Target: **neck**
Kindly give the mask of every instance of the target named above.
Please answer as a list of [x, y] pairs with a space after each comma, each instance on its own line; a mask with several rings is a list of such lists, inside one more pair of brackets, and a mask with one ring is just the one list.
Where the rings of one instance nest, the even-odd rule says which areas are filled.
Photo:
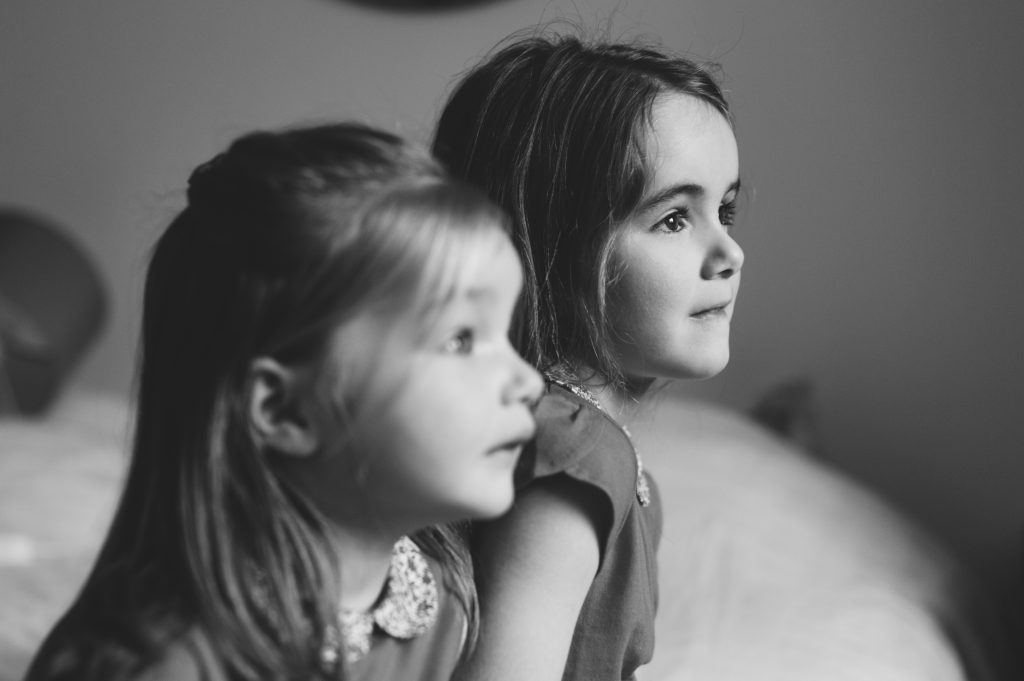
[[627, 379], [625, 385], [615, 385], [598, 372], [591, 371], [586, 374], [587, 378], [580, 380], [597, 399], [604, 410], [613, 418], [620, 423], [627, 424], [633, 419], [643, 397], [650, 385], [650, 381], [632, 381]]
[[341, 583], [340, 588], [341, 606], [347, 610], [362, 611], [370, 610], [379, 598], [387, 579], [393, 547], [401, 535], [380, 532], [379, 528], [370, 528], [333, 525], [331, 535], [336, 553], [340, 558]]
[[387, 579], [393, 545], [404, 535], [410, 534], [424, 525], [410, 520], [384, 519], [372, 506], [366, 496], [354, 489], [325, 492], [323, 482], [316, 477], [325, 474], [318, 466], [305, 464], [284, 467], [282, 471], [297, 487], [305, 491], [327, 521], [327, 537], [338, 561], [340, 577], [339, 592], [342, 607], [348, 610], [363, 611], [370, 609], [378, 599]]

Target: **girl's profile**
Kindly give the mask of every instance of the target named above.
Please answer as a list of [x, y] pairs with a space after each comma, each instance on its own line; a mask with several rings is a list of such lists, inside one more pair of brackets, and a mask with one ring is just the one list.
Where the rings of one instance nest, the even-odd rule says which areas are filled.
[[522, 444], [535, 431], [530, 409], [540, 390], [540, 377], [513, 351], [506, 334], [521, 282], [520, 263], [502, 228], [504, 216], [479, 193], [449, 179], [425, 150], [362, 124], [340, 124], [247, 134], [191, 175], [186, 206], [157, 241], [146, 277], [134, 445], [124, 491], [102, 550], [80, 594], [42, 645], [27, 679], [447, 679], [475, 633], [475, 592], [461, 542], [448, 522], [501, 515], [513, 501], [512, 472]]
[[725, 97], [708, 67], [645, 44], [583, 40], [569, 35], [530, 35], [510, 39], [460, 78], [441, 112], [432, 148], [454, 174], [481, 188], [512, 216], [511, 233], [527, 271], [524, 298], [512, 330], [518, 349], [547, 376], [547, 388], [537, 408], [538, 435], [521, 460], [516, 501], [509, 515], [475, 527], [472, 546], [483, 620], [480, 641], [460, 679], [627, 680], [652, 657], [657, 596], [656, 551], [661, 532], [661, 506], [656, 486], [633, 443], [627, 424], [645, 410], [643, 399], [656, 381], [713, 377], [729, 362], [729, 331], [745, 255], [731, 235], [740, 183], [738, 150]]

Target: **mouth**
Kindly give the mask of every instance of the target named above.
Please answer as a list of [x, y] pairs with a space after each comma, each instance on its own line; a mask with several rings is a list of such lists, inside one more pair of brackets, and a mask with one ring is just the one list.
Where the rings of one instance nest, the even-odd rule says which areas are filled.
[[531, 429], [523, 433], [494, 447], [488, 451], [488, 455], [502, 454], [511, 455], [518, 457], [526, 443], [531, 440], [534, 434], [534, 429]]
[[514, 443], [507, 443], [494, 448], [488, 451], [486, 455], [488, 459], [497, 460], [506, 460], [510, 462], [517, 461], [522, 452], [524, 442], [516, 442]]
[[730, 314], [730, 308], [731, 300], [722, 304], [702, 309], [690, 314], [690, 318], [701, 322], [722, 320], [728, 318]]

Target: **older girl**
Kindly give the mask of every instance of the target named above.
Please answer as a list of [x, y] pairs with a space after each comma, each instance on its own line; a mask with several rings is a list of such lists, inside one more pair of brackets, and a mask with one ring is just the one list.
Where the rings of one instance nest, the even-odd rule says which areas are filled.
[[631, 441], [627, 425], [655, 380], [711, 377], [725, 367], [729, 356], [729, 331], [744, 255], [730, 233], [740, 184], [737, 147], [723, 93], [706, 68], [652, 47], [633, 44], [587, 43], [576, 38], [532, 36], [507, 43], [462, 78], [442, 110], [433, 148], [453, 173], [481, 187], [513, 216], [512, 236], [526, 267], [525, 299], [514, 327], [519, 351], [548, 375], [547, 389], [537, 411], [538, 437], [523, 457], [517, 502], [507, 517], [477, 527], [473, 547], [482, 614], [481, 640], [462, 678], [600, 681], [627, 679], [652, 656], [656, 598], [656, 551], [662, 517], [657, 492]]
[[447, 179], [427, 153], [382, 132], [354, 124], [247, 134], [192, 174], [187, 205], [157, 242], [146, 280], [135, 442], [123, 496], [95, 566], [77, 599], [38, 652], [27, 679], [448, 679], [474, 624], [475, 599], [467, 564], [451, 532], [433, 528], [459, 519], [494, 517], [507, 509], [513, 498], [512, 473], [521, 445], [535, 430], [529, 407], [540, 392], [541, 378], [514, 352], [507, 339], [508, 322], [522, 282], [519, 262], [502, 228], [502, 216], [482, 196]]

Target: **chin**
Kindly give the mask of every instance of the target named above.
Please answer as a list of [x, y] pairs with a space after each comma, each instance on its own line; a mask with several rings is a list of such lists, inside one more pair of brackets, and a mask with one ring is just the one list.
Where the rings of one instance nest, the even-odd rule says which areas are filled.
[[729, 353], [726, 349], [725, 353], [717, 353], [696, 359], [692, 359], [684, 364], [666, 367], [664, 377], [673, 379], [694, 380], [705, 380], [715, 377], [725, 369], [729, 361]]
[[510, 493], [498, 503], [491, 503], [487, 509], [481, 509], [481, 513], [476, 516], [479, 520], [489, 520], [494, 519], [503, 515], [513, 506], [514, 495]]
[[489, 495], [481, 496], [477, 503], [466, 506], [461, 519], [490, 520], [505, 514], [512, 506], [514, 499], [514, 488], [510, 482], [505, 489], [494, 489]]
[[689, 380], [701, 381], [711, 379], [719, 375], [724, 368], [724, 365], [723, 367], [713, 371], [707, 371], [699, 373], [689, 377]]
[[643, 376], [656, 380], [661, 379], [699, 381], [715, 377], [722, 373], [729, 363], [729, 350], [722, 352], [707, 353], [697, 357], [686, 357], [686, 361], [668, 359], [648, 368], [643, 372], [638, 372], [635, 376]]

